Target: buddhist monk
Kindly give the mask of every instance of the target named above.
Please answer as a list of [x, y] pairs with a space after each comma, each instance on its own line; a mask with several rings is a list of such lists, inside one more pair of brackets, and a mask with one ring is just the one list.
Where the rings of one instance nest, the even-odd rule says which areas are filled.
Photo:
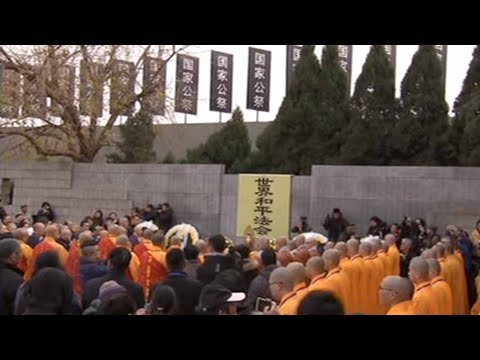
[[295, 240], [296, 246], [299, 247], [305, 244], [306, 239], [304, 235], [303, 234], [299, 234], [301, 235], [296, 236], [294, 240]]
[[297, 301], [299, 304], [304, 297], [305, 297], [308, 292], [308, 287], [306, 283], [307, 279], [305, 267], [304, 265], [298, 262], [289, 263], [286, 269], [289, 270], [292, 274], [294, 282], [294, 287], [293, 291], [294, 291], [297, 297]]
[[111, 251], [117, 247], [116, 243], [116, 239], [119, 234], [119, 228], [118, 226], [114, 224], [110, 224], [107, 229], [108, 231], [108, 235], [101, 238], [101, 239], [98, 245], [100, 253], [100, 258], [105, 261], [108, 257]]
[[24, 272], [24, 279], [29, 280], [32, 274], [34, 266], [33, 259], [33, 249], [27, 244], [29, 237], [27, 229], [23, 228], [18, 228], [13, 233], [14, 238], [19, 242], [22, 252], [22, 258], [17, 266], [21, 270]]
[[386, 277], [382, 282], [379, 289], [379, 295], [381, 304], [387, 308], [387, 315], [416, 315], [412, 301], [412, 297], [414, 293], [414, 286], [410, 280], [396, 275]]
[[426, 260], [431, 259], [435, 259], [436, 257], [435, 251], [432, 249], [427, 249], [422, 252], [421, 257]]
[[139, 282], [142, 286], [144, 290], [146, 299], [148, 299], [154, 286], [166, 279], [168, 273], [166, 264], [165, 237], [162, 233], [156, 233], [153, 237], [152, 241], [144, 244], [147, 250], [142, 255], [140, 258], [140, 278]]
[[324, 252], [322, 256], [324, 260], [325, 266], [325, 270], [328, 272], [326, 278], [327, 285], [327, 289], [333, 292], [337, 296], [344, 306], [346, 314], [351, 313], [351, 303], [350, 301], [351, 297], [349, 292], [350, 288], [349, 280], [345, 274], [342, 271], [340, 267], [340, 251], [333, 249], [329, 249]]
[[131, 258], [127, 272], [127, 277], [131, 280], [135, 282], [139, 282], [140, 276], [140, 264], [141, 266], [140, 260], [136, 254], [132, 250], [132, 245], [127, 235], [119, 235], [116, 241], [117, 247], [121, 247], [125, 248], [131, 252]]
[[388, 246], [387, 257], [389, 265], [389, 274], [392, 275], [400, 275], [400, 263], [401, 265], [400, 257], [400, 253], [398, 248], [396, 244], [396, 240], [395, 235], [391, 234], [387, 234], [385, 237], [385, 242]]
[[348, 250], [347, 246], [345, 242], [337, 242], [335, 245], [335, 250], [339, 251], [340, 255], [340, 263], [339, 267], [346, 278], [348, 283], [348, 295], [349, 293], [348, 299], [349, 305], [347, 306], [344, 305], [345, 309], [349, 308], [349, 312], [357, 312], [360, 310], [353, 310], [356, 300], [354, 300], [354, 295], [355, 291], [353, 288], [352, 272], [352, 268], [350, 265], [350, 261], [348, 257]]
[[431, 286], [436, 296], [436, 300], [438, 307], [439, 315], [453, 315], [453, 301], [452, 292], [450, 286], [446, 282], [441, 275], [441, 268], [440, 264], [435, 258], [429, 258], [425, 260], [427, 261], [429, 268], [429, 277]]
[[65, 267], [65, 271], [72, 277], [74, 284], [74, 289], [77, 294], [82, 295], [83, 293], [83, 285], [80, 270], [80, 256], [81, 258], [80, 249], [82, 243], [92, 241], [93, 235], [88, 229], [87, 231], [80, 233], [77, 240], [72, 241], [68, 255], [68, 258]]
[[345, 242], [339, 242], [335, 244], [334, 249], [340, 252], [340, 267], [342, 270], [347, 266], [349, 262], [348, 251], [347, 246]]
[[204, 239], [200, 239], [196, 241], [194, 245], [197, 247], [199, 253], [198, 258], [201, 265], [204, 261], [205, 254], [207, 254], [208, 250], [207, 244]]
[[328, 241], [325, 245], [325, 250], [334, 249], [335, 243], [332, 241]]
[[275, 250], [278, 252], [284, 248], [288, 246], [288, 239], [285, 237], [279, 237], [276, 241], [275, 246]]
[[453, 241], [447, 237], [441, 239], [441, 244], [445, 247], [446, 261], [452, 276], [452, 284], [449, 284], [451, 287], [453, 297], [454, 315], [465, 315], [469, 313], [468, 293], [467, 286], [465, 269], [462, 262], [454, 253]]
[[274, 301], [278, 302], [278, 310], [281, 315], [296, 315], [298, 304], [296, 294], [293, 289], [294, 289], [294, 280], [293, 276], [291, 272], [285, 268], [280, 268], [274, 269], [270, 276], [269, 283], [270, 290]]
[[[449, 285], [452, 290], [452, 296], [453, 294], [453, 274], [446, 260], [446, 255], [445, 248], [441, 243], [437, 243], [433, 248], [436, 256], [436, 258], [440, 264], [441, 268], [441, 274], [444, 279]], [[454, 302], [455, 304], [455, 299]]]
[[347, 252], [348, 257], [349, 256], [350, 260], [347, 265], [347, 271], [350, 281], [350, 290], [352, 306], [352, 313], [359, 313], [363, 312], [365, 307], [364, 303], [365, 298], [366, 284], [365, 277], [363, 273], [363, 260], [359, 253], [359, 241], [355, 239], [351, 239], [346, 242]]
[[169, 249], [173, 249], [177, 248], [178, 249], [182, 249], [183, 239], [182, 237], [175, 235], [170, 240]]
[[475, 283], [477, 292], [477, 300], [476, 302], [471, 309], [470, 315], [480, 315], [480, 275], [475, 279]]
[[326, 289], [325, 285], [327, 272], [326, 273], [324, 261], [322, 257], [312, 257], [307, 261], [306, 268], [306, 276], [310, 279], [309, 292], [319, 290], [324, 290]]
[[429, 266], [427, 262], [420, 257], [416, 257], [411, 260], [409, 267], [409, 277], [415, 286], [415, 292], [412, 300], [415, 313], [418, 315], [439, 315], [439, 310], [436, 300], [436, 296], [430, 284], [429, 277]]
[[299, 262], [305, 265], [308, 260], [310, 257], [310, 253], [305, 245], [303, 245], [298, 248], [294, 256], [294, 261]]
[[380, 314], [379, 308], [380, 304], [378, 297], [378, 289], [382, 279], [379, 270], [373, 261], [374, 257], [372, 255], [372, 247], [371, 243], [367, 241], [368, 242], [362, 242], [359, 247], [359, 253], [362, 257], [363, 261], [363, 266], [362, 273], [365, 278], [364, 281], [365, 288], [364, 293], [364, 301], [363, 299], [364, 307], [362, 312], [373, 315], [376, 314]]
[[379, 239], [373, 239], [371, 240], [372, 244], [372, 251], [377, 255], [377, 259], [376, 261], [381, 264], [382, 267], [384, 272], [382, 278], [383, 278], [389, 275], [389, 261], [388, 261], [386, 252], [383, 249], [382, 245], [382, 241]]
[[140, 259], [143, 254], [143, 253], [147, 251], [147, 247], [146, 246], [147, 244], [151, 245], [152, 243], [153, 237], [153, 233], [150, 229], [145, 229], [143, 233], [143, 237], [141, 238], [140, 243], [133, 248], [133, 251]]
[[68, 253], [63, 246], [57, 243], [57, 240], [59, 235], [58, 228], [53, 225], [48, 225], [45, 229], [45, 237], [35, 248], [33, 252], [33, 263], [35, 263], [36, 259], [41, 253], [49, 251], [55, 251], [59, 256], [61, 264], [64, 267], [68, 258]]
[[277, 262], [279, 266], [285, 267], [289, 264], [293, 262], [294, 262], [294, 258], [292, 254], [288, 251], [283, 250], [279, 252], [277, 258]]

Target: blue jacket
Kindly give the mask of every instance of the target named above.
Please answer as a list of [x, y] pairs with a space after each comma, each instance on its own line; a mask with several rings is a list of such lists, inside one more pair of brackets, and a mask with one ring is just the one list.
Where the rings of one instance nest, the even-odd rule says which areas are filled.
[[92, 279], [104, 276], [107, 272], [106, 266], [99, 262], [94, 262], [84, 257], [80, 257], [80, 273], [83, 284]]

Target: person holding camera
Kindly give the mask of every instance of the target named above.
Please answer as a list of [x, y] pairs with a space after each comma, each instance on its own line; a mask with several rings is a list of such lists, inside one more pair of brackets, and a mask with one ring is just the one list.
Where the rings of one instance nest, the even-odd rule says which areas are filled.
[[43, 202], [41, 208], [37, 213], [35, 221], [38, 222], [42, 218], [48, 219], [48, 221], [53, 222], [55, 218], [55, 215], [53, 210], [51, 206], [48, 202]]
[[333, 210], [332, 215], [328, 214], [325, 219], [323, 226], [328, 233], [328, 237], [329, 241], [337, 242], [341, 236], [345, 233], [349, 224], [348, 220], [344, 218], [342, 212], [338, 208]]

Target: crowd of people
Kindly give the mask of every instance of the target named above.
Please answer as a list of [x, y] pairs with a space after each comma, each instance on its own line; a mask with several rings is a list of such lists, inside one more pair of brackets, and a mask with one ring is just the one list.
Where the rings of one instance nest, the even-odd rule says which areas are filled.
[[49, 203], [45, 203], [36, 215], [32, 216], [25, 205], [14, 217], [0, 210], [0, 313], [7, 315], [194, 315], [344, 315], [455, 315], [480, 314], [478, 265], [480, 256], [480, 220], [471, 234], [451, 225], [440, 235], [435, 227], [428, 227], [424, 220], [405, 217], [401, 223], [389, 226], [378, 217], [372, 217], [368, 233], [362, 238], [337, 208], [326, 218], [324, 224], [327, 236], [313, 232], [305, 216], [293, 230], [296, 236], [273, 239], [251, 235], [234, 243], [220, 234], [197, 239], [179, 235], [165, 236], [175, 223], [174, 211], [169, 204], [149, 205], [143, 209], [136, 208], [128, 215], [120, 218], [113, 211], [104, 219], [102, 211], [98, 210], [78, 224], [69, 221], [59, 224]]

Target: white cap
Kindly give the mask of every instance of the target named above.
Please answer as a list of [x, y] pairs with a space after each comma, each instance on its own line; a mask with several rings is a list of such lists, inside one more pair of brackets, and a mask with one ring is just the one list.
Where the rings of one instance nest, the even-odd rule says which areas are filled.
[[234, 292], [227, 301], [228, 302], [239, 302], [243, 301], [246, 297], [245, 293], [241, 292]]

